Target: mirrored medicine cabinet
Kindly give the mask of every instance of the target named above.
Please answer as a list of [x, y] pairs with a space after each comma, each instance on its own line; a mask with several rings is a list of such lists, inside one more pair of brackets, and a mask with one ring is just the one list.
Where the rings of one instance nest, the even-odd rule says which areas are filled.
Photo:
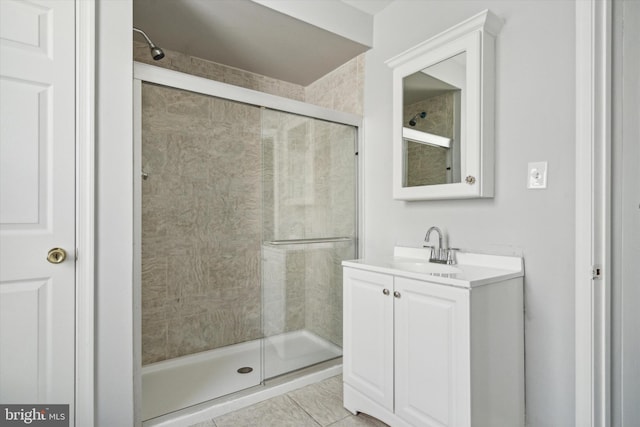
[[393, 70], [393, 197], [400, 200], [424, 200], [493, 197], [493, 148], [495, 39], [503, 22], [487, 9], [461, 23], [392, 58], [386, 62]]

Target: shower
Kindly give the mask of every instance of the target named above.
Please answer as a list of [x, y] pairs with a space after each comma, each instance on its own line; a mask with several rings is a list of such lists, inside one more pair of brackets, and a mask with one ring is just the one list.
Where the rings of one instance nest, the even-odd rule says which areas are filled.
[[413, 117], [409, 122], [409, 125], [413, 127], [414, 126], [417, 124], [417, 118], [424, 119], [426, 116], [427, 115], [425, 111], [421, 111], [423, 112], [418, 113], [415, 115]]
[[158, 60], [162, 59], [165, 55], [162, 49], [156, 46], [147, 35], [145, 32], [135, 27], [133, 27], [133, 31], [137, 32], [143, 35], [143, 36], [146, 40], [149, 46], [151, 55], [153, 59], [157, 61]]
[[337, 375], [342, 348], [342, 260], [357, 258], [356, 190], [356, 166], [357, 118], [308, 104], [301, 112], [299, 102], [267, 94], [255, 95], [230, 85], [220, 92], [221, 83], [206, 84], [202, 79], [144, 63], [135, 63], [134, 72], [142, 77], [134, 79], [137, 130], [136, 169], [148, 173], [148, 180], [137, 174], [138, 243], [141, 338], [141, 419], [148, 420], [197, 404], [216, 405], [214, 400], [250, 388], [257, 394], [269, 388], [269, 380], [306, 369], [320, 369], [312, 375]]

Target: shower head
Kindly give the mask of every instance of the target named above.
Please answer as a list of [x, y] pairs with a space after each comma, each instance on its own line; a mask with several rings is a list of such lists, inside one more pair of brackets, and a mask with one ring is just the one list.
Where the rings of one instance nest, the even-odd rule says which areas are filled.
[[133, 31], [137, 32], [143, 35], [147, 42], [150, 48], [151, 55], [154, 60], [158, 60], [163, 59], [165, 55], [161, 48], [157, 47], [150, 39], [146, 34], [145, 32], [137, 28], [133, 27]]
[[158, 46], [154, 46], [152, 47], [151, 48], [151, 54], [154, 60], [159, 60], [163, 58], [164, 58], [165, 55], [161, 48], [157, 47]]
[[425, 113], [424, 111], [417, 114], [409, 121], [409, 125], [413, 127], [414, 126], [417, 124], [417, 120], [418, 118], [423, 119], [426, 117], [426, 111]]

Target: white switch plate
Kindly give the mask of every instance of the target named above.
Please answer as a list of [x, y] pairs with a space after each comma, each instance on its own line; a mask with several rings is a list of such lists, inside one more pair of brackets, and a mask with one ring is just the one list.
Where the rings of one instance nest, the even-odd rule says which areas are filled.
[[547, 188], [547, 161], [541, 162], [532, 162], [528, 163], [528, 172], [527, 189], [543, 189]]

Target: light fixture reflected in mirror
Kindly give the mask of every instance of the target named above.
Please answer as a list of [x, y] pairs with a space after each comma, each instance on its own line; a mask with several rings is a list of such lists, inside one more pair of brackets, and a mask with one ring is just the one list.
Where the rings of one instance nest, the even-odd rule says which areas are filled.
[[426, 132], [419, 131], [411, 128], [403, 127], [403, 139], [408, 141], [446, 148], [450, 148], [451, 140], [452, 139], [448, 138]]

